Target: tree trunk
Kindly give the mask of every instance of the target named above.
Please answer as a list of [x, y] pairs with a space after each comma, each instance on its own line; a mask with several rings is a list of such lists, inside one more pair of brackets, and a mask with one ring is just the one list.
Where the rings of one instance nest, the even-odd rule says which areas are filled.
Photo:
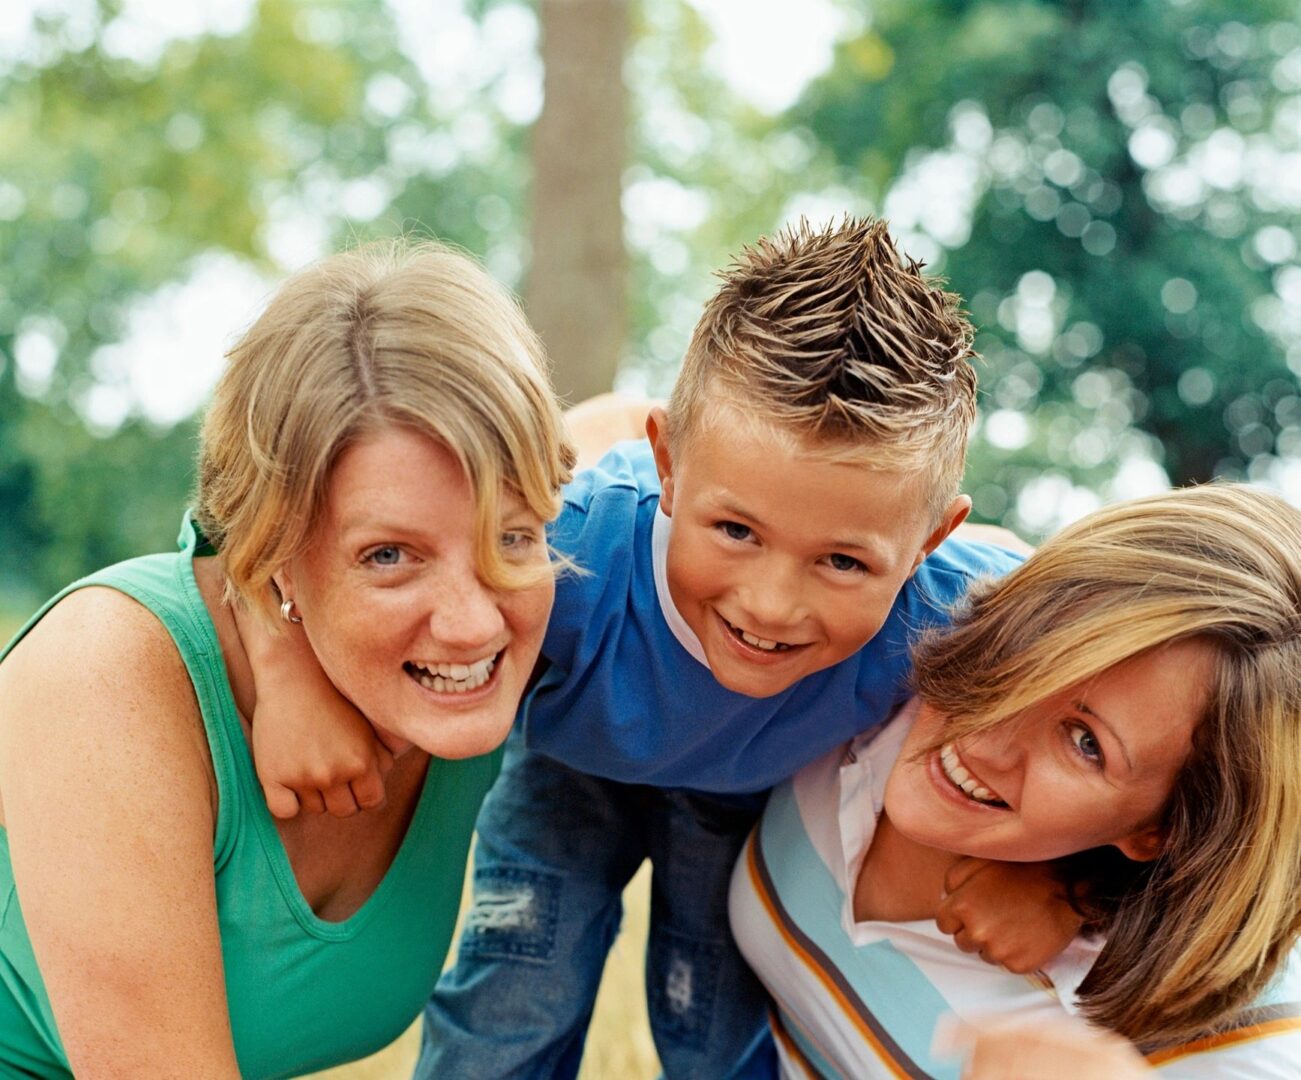
[[624, 347], [626, 323], [625, 268], [621, 190], [627, 135], [622, 67], [627, 29], [626, 0], [539, 0], [544, 73], [544, 106], [531, 136], [534, 172], [531, 262], [525, 289], [526, 308], [554, 363], [557, 391], [572, 403], [610, 388]]

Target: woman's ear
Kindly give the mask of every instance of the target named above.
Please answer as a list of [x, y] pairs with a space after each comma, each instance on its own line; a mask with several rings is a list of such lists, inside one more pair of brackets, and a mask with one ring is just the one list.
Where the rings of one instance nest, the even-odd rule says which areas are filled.
[[296, 599], [293, 574], [289, 566], [285, 565], [271, 576], [271, 583], [278, 595], [279, 601], [290, 599]]
[[1140, 830], [1116, 842], [1115, 846], [1130, 860], [1138, 862], [1153, 861], [1162, 854], [1168, 837], [1168, 831], [1163, 827], [1154, 825]]
[[666, 410], [662, 407], [656, 406], [650, 410], [646, 422], [646, 432], [653, 451], [657, 471], [661, 484], [660, 507], [667, 517], [672, 515], [673, 488], [673, 464], [669, 447], [669, 420]]

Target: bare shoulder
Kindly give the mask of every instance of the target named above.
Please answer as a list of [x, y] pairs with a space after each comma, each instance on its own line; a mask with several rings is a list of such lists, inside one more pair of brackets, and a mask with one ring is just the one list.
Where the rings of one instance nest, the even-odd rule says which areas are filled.
[[115, 760], [136, 769], [175, 767], [178, 780], [207, 784], [210, 769], [201, 718], [190, 680], [173, 640], [158, 618], [141, 604], [115, 589], [88, 586], [69, 595], [48, 612], [0, 665], [0, 799], [14, 782], [15, 771], [41, 770], [41, 762], [71, 766], [93, 759], [101, 770]]
[[[0, 665], [0, 795], [15, 882], [32, 944], [73, 1073], [120, 1076], [173, 1076], [176, 1062], [203, 1063], [187, 1071], [196, 1075], [237, 1077], [225, 998], [213, 862], [216, 798], [203, 724], [186, 669], [170, 636], [156, 616], [127, 596], [106, 588], [86, 588], [60, 601]], [[149, 1031], [147, 1040], [122, 1035]]]

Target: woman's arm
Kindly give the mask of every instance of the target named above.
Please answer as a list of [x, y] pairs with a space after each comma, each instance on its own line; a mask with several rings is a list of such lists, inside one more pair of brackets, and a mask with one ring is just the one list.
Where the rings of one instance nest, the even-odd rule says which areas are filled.
[[188, 1076], [236, 1080], [239, 1074], [228, 1020], [214, 886], [213, 849], [216, 797], [201, 719], [188, 677], [173, 644], [156, 617], [124, 595], [105, 589], [88, 589], [72, 594], [48, 614], [0, 667], [0, 791], [19, 900], [72, 1071], [80, 1076], [138, 1078]]

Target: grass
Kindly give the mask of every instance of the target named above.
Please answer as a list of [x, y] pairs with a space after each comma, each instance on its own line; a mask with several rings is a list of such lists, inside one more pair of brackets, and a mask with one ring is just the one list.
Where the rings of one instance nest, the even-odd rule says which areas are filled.
[[[659, 1075], [659, 1066], [649, 1031], [643, 986], [644, 955], [649, 913], [649, 865], [645, 865], [625, 891], [625, 921], [610, 955], [599, 994], [579, 1080], [600, 1080], [615, 1076], [623, 1080], [651, 1080]], [[313, 1075], [313, 1080], [408, 1080], [419, 1048], [419, 1026], [418, 1022], [391, 1046], [370, 1058]]]

